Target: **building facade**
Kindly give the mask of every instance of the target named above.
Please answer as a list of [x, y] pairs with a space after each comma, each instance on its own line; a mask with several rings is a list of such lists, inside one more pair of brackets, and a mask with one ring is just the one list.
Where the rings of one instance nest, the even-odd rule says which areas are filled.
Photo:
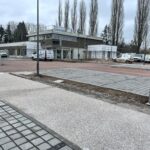
[[[83, 59], [87, 58], [87, 50], [89, 45], [98, 45], [103, 43], [103, 41], [101, 38], [97, 37], [92, 37], [75, 33], [70, 32], [66, 32], [63, 28], [56, 28], [42, 32], [40, 32], [40, 37], [39, 37], [41, 45], [43, 49], [50, 49], [54, 50], [54, 55], [55, 59], [59, 60], [70, 59]], [[32, 42], [36, 42], [37, 40], [37, 34], [35, 33], [31, 33], [27, 36], [28, 38], [28, 40]]]
[[115, 59], [117, 56], [117, 46], [103, 45], [92, 45], [88, 46], [88, 58], [91, 59], [101, 59], [106, 60]]
[[[0, 44], [0, 51], [5, 51], [3, 50], [7, 51], [10, 56], [15, 56], [20, 57], [18, 56], [23, 57], [31, 57], [34, 51], [35, 52], [37, 48], [37, 42], [31, 42], [25, 41], [27, 42], [22, 42], [8, 43]], [[40, 47], [41, 49], [41, 46]]]

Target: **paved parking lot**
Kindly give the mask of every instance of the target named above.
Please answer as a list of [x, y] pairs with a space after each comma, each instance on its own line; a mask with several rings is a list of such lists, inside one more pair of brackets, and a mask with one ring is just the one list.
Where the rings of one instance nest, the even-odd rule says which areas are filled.
[[24, 115], [13, 108], [7, 104], [4, 103], [0, 101], [0, 150], [79, 150], [80, 148], [70, 145], [66, 144], [62, 137], [58, 137], [60, 136], [53, 133], [55, 132], [51, 132], [42, 126], [41, 124], [27, 116], [28, 115]]
[[67, 68], [65, 69], [56, 69], [46, 70], [42, 72], [43, 75], [52, 76], [64, 79], [75, 81], [88, 84], [94, 85], [107, 88], [124, 91], [127, 92], [144, 96], [149, 96], [150, 86], [150, 77], [143, 77], [133, 76], [118, 74], [102, 72], [89, 70]]
[[[149, 150], [150, 144], [150, 130], [149, 126], [150, 122], [150, 118], [149, 115], [137, 111], [131, 110], [133, 109], [123, 104], [121, 106], [115, 105], [105, 102], [105, 99], [97, 99], [71, 92], [61, 89], [43, 84], [36, 82], [20, 78], [7, 74], [0, 74], [0, 97], [6, 102], [8, 102], [20, 109], [37, 120], [41, 122], [64, 137], [68, 139], [82, 148], [87, 148], [90, 150]], [[7, 112], [10, 108], [4, 107]]]

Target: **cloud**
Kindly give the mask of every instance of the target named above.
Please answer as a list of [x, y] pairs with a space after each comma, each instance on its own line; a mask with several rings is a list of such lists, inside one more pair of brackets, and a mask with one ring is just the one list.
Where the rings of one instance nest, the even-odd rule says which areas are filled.
[[[36, 4], [37, 0], [0, 0], [0, 11], [1, 17], [0, 24], [6, 25], [9, 21], [17, 21], [15, 22], [23, 21], [27, 22], [36, 23]], [[58, 4], [59, 0], [39, 0], [40, 2], [40, 23], [47, 25], [47, 26], [56, 24], [57, 19], [57, 14]], [[136, 8], [137, 0], [125, 0], [125, 15], [124, 34], [125, 40], [129, 42], [133, 37], [134, 25], [134, 19], [136, 12]], [[109, 24], [110, 20], [111, 12], [111, 1], [113, 0], [98, 0], [99, 4], [99, 34], [103, 29], [106, 24]], [[87, 5], [87, 16], [89, 13], [89, 6], [90, 0], [85, 0], [85, 1]], [[71, 5], [73, 1], [74, 0], [69, 0]], [[66, 2], [64, 1], [66, 0], [62, 0], [62, 3]], [[88, 24], [88, 19], [86, 24]]]

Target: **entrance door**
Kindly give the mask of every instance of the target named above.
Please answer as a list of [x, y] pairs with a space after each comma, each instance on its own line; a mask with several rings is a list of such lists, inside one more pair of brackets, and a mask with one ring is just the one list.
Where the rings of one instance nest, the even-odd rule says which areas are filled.
[[57, 59], [61, 59], [61, 50], [57, 50]]

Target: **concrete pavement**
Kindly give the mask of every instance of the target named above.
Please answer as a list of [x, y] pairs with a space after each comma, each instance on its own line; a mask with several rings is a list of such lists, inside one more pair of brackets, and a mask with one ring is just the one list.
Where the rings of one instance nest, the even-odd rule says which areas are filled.
[[149, 115], [128, 109], [123, 108], [116, 105], [110, 104], [103, 101], [86, 96], [71, 92], [61, 89], [39, 83], [20, 78], [7, 74], [0, 74], [0, 98], [14, 105], [39, 121], [46, 125], [51, 129], [62, 135], [64, 137], [68, 139], [82, 148], [88, 148], [91, 150], [149, 150], [150, 144], [150, 130], [149, 126], [150, 122], [150, 118]]

